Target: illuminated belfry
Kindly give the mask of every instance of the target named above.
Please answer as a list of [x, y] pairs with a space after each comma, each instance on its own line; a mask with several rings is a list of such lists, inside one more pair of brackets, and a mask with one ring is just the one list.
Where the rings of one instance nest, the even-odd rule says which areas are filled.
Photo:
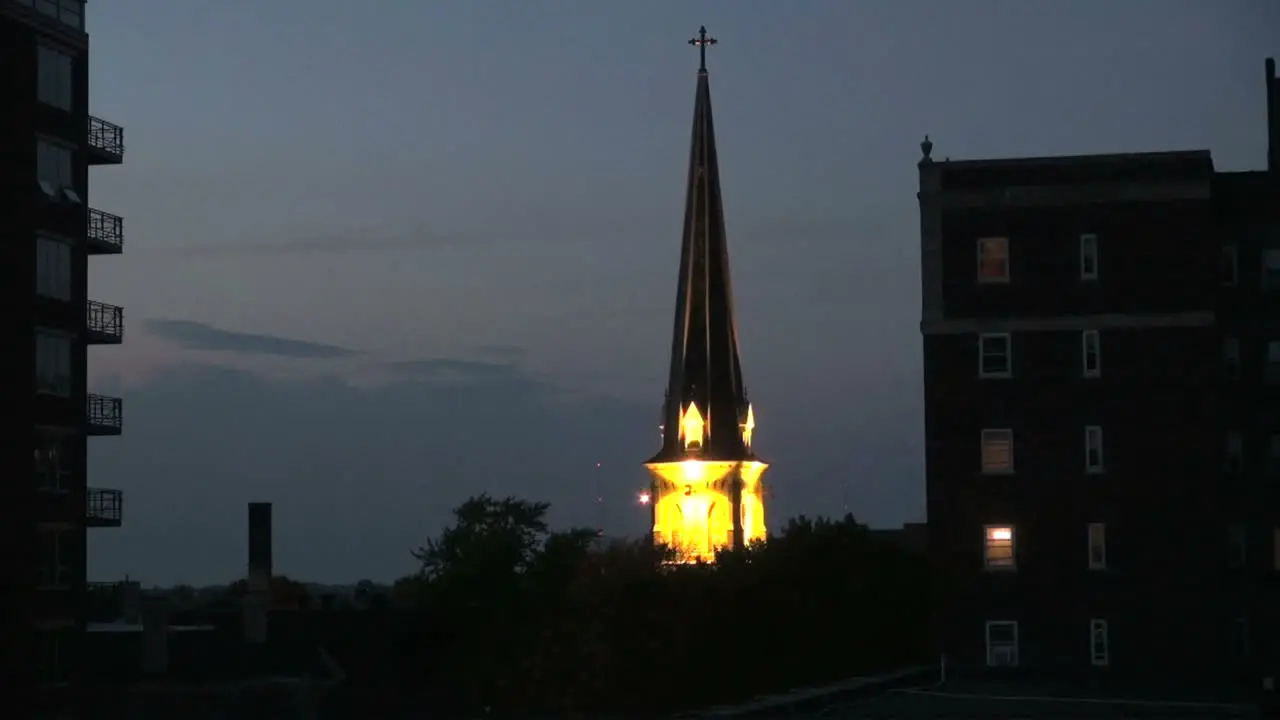
[[706, 62], [706, 48], [716, 42], [703, 27], [690, 43], [699, 49], [701, 61], [698, 72], [670, 369], [662, 422], [662, 449], [645, 464], [652, 475], [653, 542], [674, 547], [680, 561], [712, 560], [717, 549], [739, 548], [766, 535], [761, 477], [767, 467], [751, 449], [756, 420], [743, 383], [733, 308], [728, 253]]

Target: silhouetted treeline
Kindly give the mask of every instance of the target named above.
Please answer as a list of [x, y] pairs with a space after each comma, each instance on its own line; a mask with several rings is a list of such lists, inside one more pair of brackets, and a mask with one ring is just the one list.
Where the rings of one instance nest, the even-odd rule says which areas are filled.
[[348, 673], [347, 698], [375, 715], [376, 705], [414, 703], [441, 711], [489, 711], [501, 715], [580, 711], [647, 712], [702, 706], [926, 662], [927, 578], [924, 558], [878, 538], [848, 516], [842, 520], [796, 518], [768, 542], [738, 553], [724, 553], [713, 565], [675, 566], [664, 564], [665, 554], [643, 542], [616, 542], [602, 547], [594, 531], [551, 532], [546, 523], [547, 504], [479, 496], [455, 509], [453, 524], [415, 553], [422, 571], [397, 583], [392, 593], [398, 607], [364, 612], [363, 628], [331, 632], [327, 644]]

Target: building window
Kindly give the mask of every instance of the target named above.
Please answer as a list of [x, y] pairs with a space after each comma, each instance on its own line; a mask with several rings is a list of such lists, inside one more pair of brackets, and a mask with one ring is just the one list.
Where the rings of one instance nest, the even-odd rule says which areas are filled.
[[1088, 568], [1092, 570], [1104, 570], [1107, 566], [1106, 531], [1105, 523], [1089, 523], [1087, 532], [1088, 542]]
[[1280, 341], [1270, 341], [1267, 343], [1265, 376], [1268, 383], [1273, 383], [1280, 382]]
[[1014, 469], [1013, 446], [1013, 434], [1011, 429], [983, 429], [981, 435], [981, 466], [983, 474], [1012, 474]]
[[1091, 619], [1090, 624], [1090, 634], [1091, 664], [1095, 666], [1105, 666], [1109, 664], [1109, 654], [1108, 625], [1105, 619]]
[[36, 267], [36, 290], [39, 295], [68, 302], [71, 298], [72, 280], [71, 274], [72, 252], [69, 244], [41, 235], [37, 240]]
[[1230, 380], [1237, 380], [1241, 377], [1240, 356], [1240, 344], [1238, 339], [1233, 337], [1226, 337], [1224, 341], [1223, 357], [1225, 377]]
[[43, 685], [66, 683], [69, 679], [69, 675], [67, 665], [64, 659], [63, 645], [67, 640], [68, 631], [60, 629], [42, 629], [37, 632], [37, 641], [39, 648], [36, 671], [38, 682]]
[[1100, 474], [1104, 472], [1103, 438], [1102, 428], [1098, 426], [1087, 426], [1085, 430], [1085, 473], [1090, 474]]
[[1225, 468], [1228, 472], [1237, 473], [1241, 471], [1243, 467], [1243, 440], [1241, 434], [1235, 431], [1227, 433], [1226, 444]]
[[41, 44], [38, 48], [38, 72], [37, 95], [39, 100], [44, 103], [66, 111], [73, 110], [73, 56]]
[[1012, 373], [1011, 354], [1011, 336], [1006, 333], [1001, 334], [984, 334], [979, 336], [979, 375], [983, 378], [1010, 378]]
[[55, 18], [67, 25], [79, 30], [84, 30], [84, 0], [35, 0], [35, 6], [38, 11], [50, 17]]
[[1233, 653], [1237, 659], [1246, 659], [1249, 654], [1249, 641], [1248, 622], [1246, 618], [1242, 617], [1236, 617], [1233, 623]]
[[1082, 281], [1098, 280], [1098, 239], [1096, 234], [1084, 234], [1079, 237], [1080, 245], [1080, 277]]
[[1100, 377], [1101, 372], [1100, 361], [1100, 333], [1096, 330], [1087, 330], [1082, 332], [1082, 377], [1091, 378]]
[[65, 538], [66, 530], [61, 528], [41, 527], [39, 531], [40, 571], [40, 588], [67, 588], [71, 582], [71, 573], [66, 561], [71, 548], [69, 541]]
[[1271, 289], [1280, 288], [1280, 249], [1267, 249], [1263, 251], [1262, 258], [1263, 271], [1262, 283], [1264, 288]]
[[1010, 272], [1008, 252], [1009, 247], [1007, 238], [1000, 237], [978, 239], [977, 247], [978, 281], [986, 283], [1007, 283], [1010, 278]]
[[1013, 570], [1016, 566], [1015, 558], [1016, 554], [1014, 528], [1010, 526], [1000, 526], [990, 525], [985, 527], [984, 558], [984, 564], [987, 570]]
[[1224, 286], [1235, 286], [1238, 282], [1237, 259], [1236, 247], [1232, 246], [1223, 246], [1221, 256], [1221, 281]]
[[1273, 566], [1276, 571], [1280, 571], [1280, 528], [1275, 528], [1273, 531]]
[[62, 429], [36, 428], [36, 433], [34, 453], [34, 468], [36, 484], [38, 488], [44, 491], [60, 492], [68, 489], [71, 472], [71, 457], [69, 444], [74, 431]]
[[1230, 525], [1228, 529], [1228, 566], [1233, 569], [1239, 569], [1245, 567], [1247, 560], [1247, 535], [1243, 525]]
[[70, 396], [71, 391], [71, 336], [65, 333], [43, 329], [37, 329], [35, 337], [36, 343], [35, 354], [36, 392], [62, 397]]
[[1009, 667], [1018, 665], [1018, 623], [1014, 621], [987, 621], [986, 626], [986, 637], [987, 665], [993, 667]]
[[71, 202], [82, 203], [81, 199], [74, 189], [73, 161], [74, 151], [68, 146], [40, 138], [37, 142], [37, 180], [42, 190], [51, 198], [64, 197]]

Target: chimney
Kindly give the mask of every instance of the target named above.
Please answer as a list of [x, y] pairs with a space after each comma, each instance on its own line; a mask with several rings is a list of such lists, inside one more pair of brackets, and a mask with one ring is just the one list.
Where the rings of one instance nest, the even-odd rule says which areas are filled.
[[140, 582], [125, 580], [120, 584], [120, 619], [122, 623], [133, 625], [139, 624], [142, 620], [142, 603]]
[[272, 503], [248, 503], [248, 567], [246, 592], [244, 598], [244, 630], [246, 643], [265, 643], [267, 628], [267, 615], [269, 606], [272, 571]]
[[1268, 170], [1272, 173], [1280, 173], [1280, 81], [1276, 74], [1276, 63], [1274, 58], [1267, 58], [1265, 62], [1267, 122], [1268, 134]]
[[165, 672], [168, 667], [168, 608], [165, 598], [148, 598], [141, 603], [142, 637], [142, 668], [145, 673], [157, 674]]

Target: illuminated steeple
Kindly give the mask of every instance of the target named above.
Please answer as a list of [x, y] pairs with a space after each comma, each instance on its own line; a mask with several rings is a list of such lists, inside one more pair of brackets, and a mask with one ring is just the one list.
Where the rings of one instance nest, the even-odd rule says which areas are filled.
[[662, 418], [663, 444], [658, 453], [645, 464], [656, 477], [652, 488], [655, 541], [687, 549], [681, 555], [687, 559], [709, 559], [717, 548], [736, 547], [764, 535], [761, 477], [766, 466], [756, 458], [751, 446], [756, 423], [744, 387], [734, 315], [726, 234], [705, 51], [716, 42], [703, 27], [690, 43], [699, 49], [700, 65], [698, 69], [670, 365]]

